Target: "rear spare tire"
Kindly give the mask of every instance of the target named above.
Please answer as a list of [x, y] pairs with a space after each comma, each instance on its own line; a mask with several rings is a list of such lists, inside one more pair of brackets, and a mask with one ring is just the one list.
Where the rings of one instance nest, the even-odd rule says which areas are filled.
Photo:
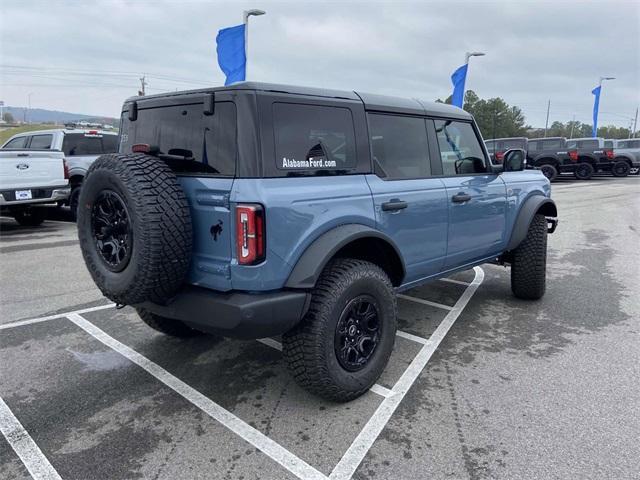
[[142, 154], [110, 154], [99, 157], [92, 165], [88, 171], [80, 192], [77, 223], [80, 245], [86, 265], [96, 284], [106, 297], [119, 304], [136, 304], [148, 301], [160, 303], [175, 294], [185, 280], [190, 262], [192, 239], [192, 229], [188, 203], [176, 176], [164, 162], [154, 157]]
[[15, 220], [22, 226], [38, 226], [42, 224], [45, 220], [46, 212], [44, 208], [40, 207], [28, 207], [24, 209], [16, 211], [14, 215]]

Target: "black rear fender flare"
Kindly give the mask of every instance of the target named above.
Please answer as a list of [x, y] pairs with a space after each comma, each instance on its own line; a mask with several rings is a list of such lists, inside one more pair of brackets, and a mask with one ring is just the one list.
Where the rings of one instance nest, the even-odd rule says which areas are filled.
[[[391, 238], [379, 231], [362, 224], [346, 224], [334, 228], [324, 233], [311, 243], [300, 257], [288, 278], [285, 288], [308, 289], [313, 288], [327, 263], [341, 250], [356, 242], [369, 240], [379, 245], [383, 245], [391, 259], [391, 268], [384, 268], [390, 276], [394, 286], [400, 285], [405, 275], [405, 266], [400, 251]], [[388, 258], [378, 260], [390, 262]], [[368, 259], [376, 263], [375, 259]]]

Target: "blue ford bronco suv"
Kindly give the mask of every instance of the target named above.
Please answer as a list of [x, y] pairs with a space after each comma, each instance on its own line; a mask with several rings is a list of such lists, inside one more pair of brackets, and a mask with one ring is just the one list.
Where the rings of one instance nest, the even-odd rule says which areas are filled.
[[522, 299], [539, 299], [544, 294], [547, 236], [557, 225], [557, 209], [550, 197], [550, 184], [540, 171], [525, 169], [525, 152], [517, 149], [506, 151], [501, 165], [492, 165], [476, 124], [468, 112], [443, 104], [369, 94], [246, 82], [225, 87], [127, 99], [122, 110], [119, 153], [100, 156], [90, 168], [81, 193], [78, 226], [82, 252], [89, 271], [104, 295], [120, 305], [132, 305], [147, 325], [166, 334], [181, 337], [207, 332], [230, 337], [258, 338], [282, 335], [284, 360], [298, 383], [313, 393], [339, 402], [354, 399], [370, 388], [384, 370], [396, 337], [396, 293], [487, 261], [511, 266], [512, 293]]

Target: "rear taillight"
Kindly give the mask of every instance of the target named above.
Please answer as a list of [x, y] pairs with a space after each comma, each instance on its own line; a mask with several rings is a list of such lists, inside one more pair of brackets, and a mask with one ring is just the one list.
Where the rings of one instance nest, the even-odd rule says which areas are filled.
[[501, 152], [496, 152], [495, 155], [496, 161], [501, 164], [504, 158], [504, 152], [500, 151]]
[[258, 263], [264, 260], [265, 256], [265, 226], [264, 211], [261, 205], [253, 204], [241, 204], [236, 207], [236, 242], [238, 263], [244, 265], [249, 265]]
[[63, 165], [64, 175], [64, 179], [68, 180], [70, 177], [68, 163], [63, 158]]
[[569, 156], [571, 161], [577, 161], [578, 159], [578, 154], [577, 150], [572, 150], [568, 152]]
[[610, 149], [606, 150], [605, 151], [606, 155], [608, 159], [613, 159], [614, 157], [614, 151]]

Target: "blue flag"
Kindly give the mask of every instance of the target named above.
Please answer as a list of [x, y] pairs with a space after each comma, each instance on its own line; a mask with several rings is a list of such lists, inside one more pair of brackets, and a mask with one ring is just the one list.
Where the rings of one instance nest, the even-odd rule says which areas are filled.
[[598, 120], [599, 102], [601, 90], [601, 85], [592, 90], [592, 93], [595, 97], [594, 101], [593, 114], [593, 126], [592, 137], [597, 137], [597, 126]]
[[451, 79], [454, 86], [451, 104], [458, 107], [462, 108], [463, 106], [466, 75], [467, 75], [468, 63], [458, 68], [452, 75]]
[[235, 26], [219, 30], [216, 38], [217, 48], [218, 63], [221, 69], [226, 75], [225, 85], [245, 80], [246, 68], [245, 37], [245, 24]]

